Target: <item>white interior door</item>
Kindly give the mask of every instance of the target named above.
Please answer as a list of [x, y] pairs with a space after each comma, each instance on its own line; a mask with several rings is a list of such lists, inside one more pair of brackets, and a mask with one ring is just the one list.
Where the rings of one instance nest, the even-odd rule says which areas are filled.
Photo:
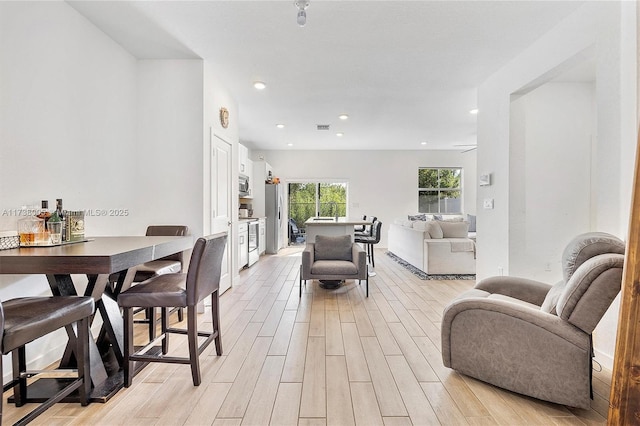
[[221, 279], [220, 284], [220, 294], [227, 290], [231, 285], [232, 258], [231, 253], [233, 237], [231, 234], [231, 222], [232, 206], [231, 202], [232, 190], [232, 161], [232, 145], [213, 133], [213, 128], [211, 128], [211, 157], [210, 161], [211, 169], [210, 173], [211, 179], [211, 233], [228, 232], [227, 244], [223, 258]]

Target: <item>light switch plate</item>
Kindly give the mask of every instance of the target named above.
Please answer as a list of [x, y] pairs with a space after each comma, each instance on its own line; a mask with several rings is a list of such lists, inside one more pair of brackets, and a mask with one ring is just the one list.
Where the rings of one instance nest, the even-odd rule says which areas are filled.
[[483, 200], [483, 208], [486, 209], [493, 209], [494, 207], [494, 199], [490, 198], [488, 198]]

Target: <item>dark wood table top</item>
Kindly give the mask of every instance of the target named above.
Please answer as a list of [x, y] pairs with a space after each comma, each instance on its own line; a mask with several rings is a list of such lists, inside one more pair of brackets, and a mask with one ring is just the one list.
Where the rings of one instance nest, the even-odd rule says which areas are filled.
[[24, 247], [7, 250], [0, 250], [0, 274], [108, 274], [124, 270], [137, 265], [185, 250], [192, 249], [194, 239], [190, 236], [177, 237], [173, 236], [126, 236], [124, 237], [99, 237], [89, 238], [89, 241], [52, 247]]

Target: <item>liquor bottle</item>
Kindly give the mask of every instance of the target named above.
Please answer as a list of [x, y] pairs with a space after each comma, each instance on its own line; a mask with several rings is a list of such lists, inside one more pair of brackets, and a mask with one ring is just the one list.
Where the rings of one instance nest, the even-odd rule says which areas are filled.
[[56, 212], [63, 224], [62, 227], [62, 240], [66, 242], [66, 222], [62, 204], [62, 199], [56, 199]]
[[44, 220], [45, 222], [45, 227], [47, 222], [51, 216], [51, 213], [48, 208], [48, 200], [42, 200], [41, 203], [41, 210], [37, 216], [39, 218]]

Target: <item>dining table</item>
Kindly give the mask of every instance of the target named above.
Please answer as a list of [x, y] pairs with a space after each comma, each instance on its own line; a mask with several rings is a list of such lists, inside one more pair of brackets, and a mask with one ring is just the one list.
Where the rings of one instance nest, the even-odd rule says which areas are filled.
[[[89, 238], [79, 242], [72, 242], [50, 247], [21, 247], [0, 251], [0, 274], [40, 274], [45, 275], [53, 296], [83, 295], [92, 297], [96, 305], [96, 312], [91, 322], [99, 315], [103, 322], [98, 335], [90, 334], [90, 369], [92, 384], [91, 402], [105, 402], [124, 386], [122, 367], [123, 363], [123, 318], [117, 303], [117, 295], [131, 286], [135, 273], [135, 266], [192, 248], [194, 239], [190, 236], [110, 236]], [[56, 392], [61, 386], [59, 379], [40, 379], [30, 385], [28, 402], [39, 402]], [[69, 344], [60, 361], [60, 367], [74, 366], [75, 360]], [[73, 275], [87, 275], [87, 285], [82, 292], [73, 280]]]

